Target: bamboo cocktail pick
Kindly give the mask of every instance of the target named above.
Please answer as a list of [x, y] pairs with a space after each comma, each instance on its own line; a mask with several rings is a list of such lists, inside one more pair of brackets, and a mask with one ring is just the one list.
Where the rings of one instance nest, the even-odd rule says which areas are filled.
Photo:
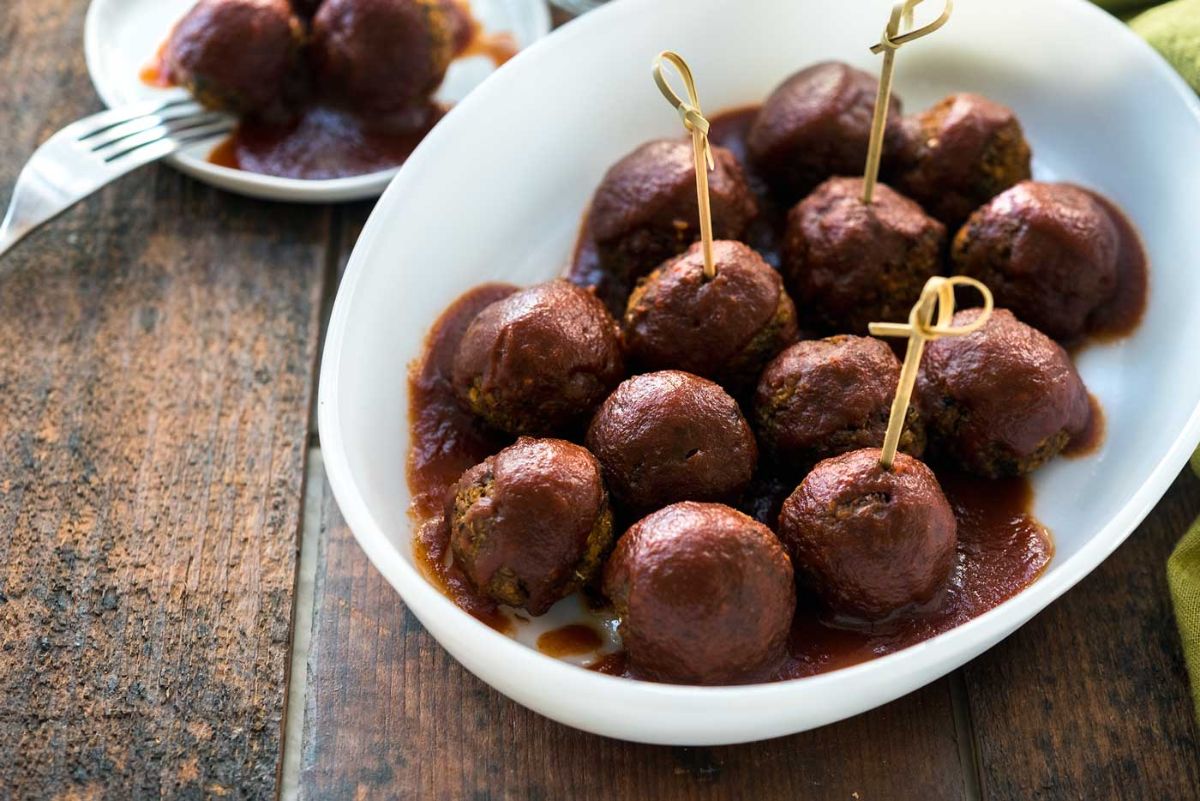
[[[713, 251], [713, 235], [709, 192], [708, 171], [716, 169], [708, 136], [710, 128], [710, 122], [703, 116], [692, 72], [683, 58], [675, 52], [665, 51], [656, 56], [653, 66], [653, 73], [656, 84], [664, 96], [680, 114], [685, 128], [692, 135], [705, 279], [712, 279], [716, 273]], [[665, 64], [671, 64], [683, 79], [687, 97], [686, 102], [672, 88], [665, 74]]]
[[[948, 21], [953, 9], [953, 0], [946, 0], [942, 14], [934, 21], [920, 29], [912, 30], [914, 8], [923, 0], [906, 0], [893, 6], [887, 26], [879, 43], [870, 48], [873, 54], [885, 53], [873, 116], [864, 181], [863, 203], [872, 203], [879, 172], [894, 70], [895, 54], [901, 45], [927, 35], [939, 29]], [[908, 31], [901, 34], [900, 29], [902, 19]]]
[[[880, 337], [903, 337], [909, 340], [895, 398], [892, 405], [880, 461], [881, 466], [886, 470], [891, 470], [905, 422], [920, 362], [926, 343], [944, 337], [966, 336], [982, 328], [990, 317], [994, 306], [992, 294], [987, 286], [975, 279], [965, 276], [944, 277], [934, 276], [927, 281], [917, 302], [912, 308], [907, 324], [887, 323], [870, 323], [869, 330], [872, 335]], [[954, 290], [955, 286], [971, 286], [983, 296], [984, 304], [981, 312], [969, 325], [954, 327], [950, 325], [955, 311], [955, 297]], [[936, 323], [933, 322], [936, 309]]]

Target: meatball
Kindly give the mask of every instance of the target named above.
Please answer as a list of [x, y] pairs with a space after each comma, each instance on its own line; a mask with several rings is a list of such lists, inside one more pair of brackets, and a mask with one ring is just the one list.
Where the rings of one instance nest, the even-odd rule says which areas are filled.
[[618, 325], [601, 302], [589, 292], [564, 280], [555, 280], [517, 292], [486, 307], [468, 326], [453, 361], [452, 381], [460, 402], [495, 428], [515, 434], [556, 432], [590, 413], [624, 375]]
[[643, 513], [681, 500], [735, 501], [751, 480], [757, 460], [757, 448], [753, 435], [737, 404], [718, 384], [682, 371], [663, 371], [636, 376], [621, 383], [597, 411], [586, 434], [586, 444], [601, 462], [606, 482], [616, 501], [628, 511]]
[[1070, 185], [1027, 181], [1014, 186], [974, 213], [955, 238], [951, 256], [957, 272], [976, 277], [991, 287], [997, 304], [1010, 309], [1018, 318], [1060, 341], [1073, 341], [1085, 333], [1091, 314], [1113, 297], [1117, 285], [1120, 235], [1108, 211], [1089, 192]]
[[641, 674], [663, 681], [700, 684], [740, 683], [766, 678], [782, 661], [796, 603], [792, 564], [773, 533], [762, 524], [721, 504], [686, 502], [670, 505], [639, 521], [621, 537], [604, 573], [604, 588], [620, 619], [619, 629], [631, 666]]
[[930, 109], [905, 123], [906, 163], [896, 181], [897, 188], [923, 205], [928, 212], [955, 229], [973, 211], [996, 195], [1031, 175], [1031, 152], [1019, 122], [1011, 110], [982, 96], [971, 94], [955, 94], [946, 98]]
[[523, 438], [465, 472], [447, 494], [445, 515], [450, 528], [450, 542], [456, 562], [480, 592], [500, 602], [523, 608], [535, 616], [544, 613], [556, 602], [589, 581], [599, 570], [601, 558], [613, 539], [613, 520], [598, 462], [586, 449], [563, 440]]
[[[825, 62], [804, 69], [787, 79], [767, 99], [749, 131], [747, 142], [750, 160], [781, 198], [790, 203], [802, 197], [827, 178], [837, 175], [861, 175], [865, 167], [878, 84], [874, 76], [840, 62]], [[901, 133], [899, 100], [892, 96], [889, 101], [889, 111], [884, 143], [885, 164], [893, 163]]]
[[302, 38], [302, 25], [286, 0], [200, 0], [174, 28], [165, 46], [163, 57], [166, 72], [171, 81], [187, 88], [201, 103], [212, 108], [242, 114], [274, 112], [280, 107], [288, 85], [290, 71], [297, 62]]
[[677, 368], [739, 388], [756, 379], [766, 362], [797, 338], [796, 310], [784, 287], [780, 275], [751, 248], [739, 242], [719, 241], [713, 244], [716, 275], [710, 279], [705, 277], [702, 247], [698, 242], [685, 255], [656, 269], [631, 294], [624, 319], [623, 336], [628, 355], [643, 367], [651, 369]]
[[825, 182], [789, 212], [784, 240], [783, 272], [794, 298], [806, 315], [805, 321], [824, 331], [866, 334], [869, 322], [906, 320], [927, 279], [939, 273], [946, 235], [943, 225], [925, 214], [919, 205], [881, 184], [876, 186], [872, 204], [862, 202], [863, 182], [861, 178], [834, 178]]
[[[1059, 453], [1073, 437], [1087, 429], [1091, 413], [1089, 395], [1071, 359], [1062, 347], [1006, 310], [996, 309], [984, 327], [968, 336], [940, 339], [928, 344], [917, 380], [916, 393], [924, 412], [932, 450], [969, 471], [989, 478], [1026, 474]], [[956, 313], [953, 326], [967, 326], [980, 312], [977, 308]]]
[[800, 583], [810, 589], [832, 615], [877, 622], [906, 607], [930, 602], [944, 586], [954, 566], [958, 529], [952, 509], [932, 471], [920, 460], [898, 453], [890, 470], [880, 466], [881, 450], [872, 448], [857, 450], [820, 462], [784, 503], [779, 522], [779, 535], [790, 555]]
[[[782, 352], [769, 364], [759, 380], [754, 400], [754, 416], [760, 443], [769, 456], [792, 474], [805, 472], [818, 461], [856, 449], [882, 446], [902, 366], [889, 346], [876, 338], [849, 336], [836, 336], [826, 339], [801, 341]], [[924, 448], [924, 427], [916, 404], [910, 404], [900, 442], [901, 450], [919, 456]]]
[[470, 24], [460, 4], [445, 0], [323, 0], [312, 22], [311, 53], [317, 83], [325, 95], [358, 112], [386, 114], [425, 104], [442, 81], [451, 61], [461, 46], [462, 30]]
[[[631, 283], [668, 259], [686, 250], [700, 235], [693, 147], [689, 140], [654, 140], [637, 148], [610, 168], [592, 199], [590, 215], [591, 228], [603, 265], [622, 282]], [[716, 168], [708, 174], [714, 238], [736, 240], [741, 238], [749, 223], [757, 214], [757, 205], [736, 156], [724, 148], [712, 146]]]

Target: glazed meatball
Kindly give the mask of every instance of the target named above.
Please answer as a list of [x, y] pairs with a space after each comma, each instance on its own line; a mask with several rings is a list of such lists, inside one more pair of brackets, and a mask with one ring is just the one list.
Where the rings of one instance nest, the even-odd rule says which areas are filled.
[[716, 275], [710, 279], [705, 277], [702, 247], [698, 242], [685, 255], [658, 268], [639, 284], [631, 295], [624, 318], [623, 335], [627, 354], [641, 366], [650, 369], [678, 368], [732, 387], [741, 387], [755, 380], [768, 360], [797, 338], [796, 311], [779, 274], [752, 249], [739, 242], [717, 241], [713, 246]]
[[1027, 181], [1008, 190], [974, 213], [955, 239], [952, 254], [956, 271], [980, 279], [992, 289], [997, 304], [1010, 309], [1018, 318], [1060, 341], [1072, 341], [1085, 334], [1091, 314], [1112, 297], [1117, 287], [1120, 235], [1108, 211], [1089, 192], [1070, 185]]
[[464, 12], [458, 3], [445, 0], [323, 0], [312, 22], [311, 47], [312, 61], [318, 85], [326, 96], [362, 113], [388, 113], [424, 105], [443, 80], [447, 69], [461, 43], [461, 32], [468, 23]]
[[562, 440], [524, 438], [468, 470], [448, 492], [445, 511], [455, 561], [480, 592], [496, 600], [538, 615], [591, 579], [599, 569], [602, 556], [612, 541], [613, 521], [598, 462], [586, 449]]
[[735, 501], [751, 480], [757, 459], [757, 448], [753, 435], [737, 404], [719, 385], [683, 371], [663, 371], [636, 376], [621, 383], [596, 412], [586, 435], [586, 444], [601, 462], [606, 482], [616, 501], [627, 511], [642, 513], [682, 500], [715, 501]]
[[[843, 63], [825, 62], [804, 69], [789, 78], [772, 93], [763, 106], [750, 130], [747, 142], [750, 158], [759, 173], [770, 182], [774, 191], [790, 205], [830, 176], [862, 174], [866, 163], [878, 83], [874, 76]], [[900, 101], [893, 97], [890, 101], [884, 153], [885, 165], [893, 162], [900, 139]]]
[[957, 228], [970, 213], [996, 195], [1031, 175], [1031, 152], [1019, 122], [1011, 109], [975, 94], [956, 94], [946, 98], [914, 119], [905, 122], [906, 164], [896, 181], [897, 188], [923, 205], [928, 212], [952, 228]]
[[[769, 456], [791, 474], [804, 473], [820, 460], [860, 448], [882, 446], [902, 365], [888, 345], [875, 338], [839, 335], [826, 339], [801, 341], [782, 352], [768, 366], [760, 378], [754, 400], [754, 416], [760, 443]], [[916, 404], [910, 404], [900, 443], [901, 450], [919, 457], [924, 447], [924, 427]]]
[[486, 307], [469, 325], [454, 357], [452, 381], [460, 402], [495, 428], [514, 434], [556, 432], [590, 413], [624, 374], [617, 324], [600, 301], [589, 292], [564, 280], [554, 280], [513, 294]]
[[[968, 336], [938, 339], [927, 346], [917, 381], [917, 394], [924, 412], [932, 450], [973, 473], [987, 477], [1013, 476], [1030, 472], [1060, 452], [1072, 438], [1087, 429], [1091, 413], [1088, 393], [1071, 359], [1062, 347], [1006, 310], [996, 309], [984, 327]], [[967, 325], [979, 314], [979, 309], [961, 311], [953, 318], [953, 326]]]
[[620, 539], [605, 569], [604, 588], [620, 619], [619, 630], [632, 668], [648, 677], [674, 683], [727, 684], [766, 679], [783, 658], [795, 604], [793, 569], [779, 541], [765, 525], [721, 504], [685, 502], [663, 508], [634, 525]]
[[[668, 259], [685, 251], [699, 236], [699, 216], [692, 142], [688, 140], [654, 140], [639, 147], [610, 168], [593, 197], [590, 214], [591, 229], [605, 267], [622, 282], [631, 283]], [[712, 149], [716, 167], [709, 175], [710, 202], [715, 239], [740, 239], [757, 211], [757, 205], [738, 161], [730, 151], [715, 145]]]
[[880, 465], [881, 451], [873, 448], [854, 451], [820, 462], [785, 502], [779, 520], [779, 535], [790, 555], [799, 581], [812, 591], [832, 615], [878, 622], [903, 608], [928, 602], [944, 587], [956, 560], [957, 526], [954, 514], [933, 472], [917, 459], [898, 453], [889, 471]]
[[789, 212], [784, 241], [783, 271], [790, 290], [808, 323], [823, 331], [866, 334], [869, 322], [906, 320], [927, 279], [939, 273], [946, 234], [943, 224], [926, 215], [919, 205], [882, 184], [876, 186], [872, 204], [862, 202], [863, 182], [861, 178], [834, 178], [825, 182]]
[[171, 81], [187, 88], [201, 103], [212, 108], [242, 114], [274, 112], [280, 106], [288, 86], [289, 72], [297, 62], [303, 27], [286, 0], [200, 0], [172, 31], [164, 50], [163, 59], [166, 72]]

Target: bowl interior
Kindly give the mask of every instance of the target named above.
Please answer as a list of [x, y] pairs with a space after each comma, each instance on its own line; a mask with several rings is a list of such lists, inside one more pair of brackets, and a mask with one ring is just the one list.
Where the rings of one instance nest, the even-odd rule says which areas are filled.
[[[610, 163], [647, 138], [679, 134], [679, 120], [654, 88], [648, 65], [661, 48], [677, 49], [691, 62], [707, 112], [760, 102], [786, 75], [817, 60], [840, 59], [875, 72], [880, 64], [868, 51], [887, 16], [888, 4], [749, 0], [624, 0], [573, 24], [525, 54], [452, 113], [406, 166], [381, 202], [357, 247], [337, 302], [322, 375], [321, 435], [337, 498], [365, 549], [429, 627], [469, 668], [516, 698], [566, 722], [620, 736], [675, 742], [719, 742], [793, 731], [846, 716], [933, 679], [1006, 634], [1079, 579], [1120, 543], [1166, 489], [1197, 437], [1200, 378], [1192, 354], [1200, 323], [1191, 306], [1200, 294], [1200, 273], [1190, 264], [1200, 248], [1200, 226], [1195, 225], [1194, 187], [1200, 184], [1200, 117], [1195, 99], [1157, 56], [1108, 16], [1077, 0], [1010, 0], [1003, 4], [963, 1], [944, 30], [899, 51], [895, 90], [911, 113], [954, 91], [980, 92], [1016, 109], [1034, 150], [1036, 178], [1072, 181], [1101, 191], [1122, 206], [1143, 235], [1151, 265], [1149, 304], [1143, 325], [1128, 340], [1089, 347], [1076, 357], [1082, 376], [1104, 407], [1109, 430], [1101, 451], [1082, 459], [1057, 461], [1034, 475], [1037, 515], [1054, 533], [1057, 553], [1045, 576], [1021, 596], [969, 625], [970, 633], [951, 632], [900, 654], [842, 672], [840, 688], [889, 686], [888, 692], [828, 703], [814, 694], [827, 676], [793, 682], [787, 698], [812, 701], [810, 707], [762, 711], [758, 724], [721, 716], [710, 704], [708, 723], [688, 719], [682, 706], [718, 696], [664, 690], [653, 698], [676, 698], [665, 721], [654, 703], [630, 712], [643, 728], [614, 723], [583, 701], [545, 701], [527, 680], [481, 663], [483, 650], [502, 652], [533, 672], [548, 658], [527, 661], [460, 613], [430, 600], [412, 571], [405, 462], [408, 447], [406, 367], [419, 356], [424, 334], [443, 308], [469, 287], [488, 280], [530, 284], [562, 273], [591, 193]], [[607, 704], [638, 697], [582, 670], [569, 678], [556, 665], [544, 675], [607, 695]], [[901, 664], [907, 683], [882, 678]]]

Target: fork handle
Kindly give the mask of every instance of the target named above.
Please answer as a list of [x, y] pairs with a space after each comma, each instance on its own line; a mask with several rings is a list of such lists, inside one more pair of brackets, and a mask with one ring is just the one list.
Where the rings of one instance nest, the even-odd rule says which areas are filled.
[[11, 207], [4, 220], [0, 225], [0, 258], [9, 250], [19, 242], [32, 230], [32, 226], [25, 226], [17, 225], [12, 219], [14, 213]]

